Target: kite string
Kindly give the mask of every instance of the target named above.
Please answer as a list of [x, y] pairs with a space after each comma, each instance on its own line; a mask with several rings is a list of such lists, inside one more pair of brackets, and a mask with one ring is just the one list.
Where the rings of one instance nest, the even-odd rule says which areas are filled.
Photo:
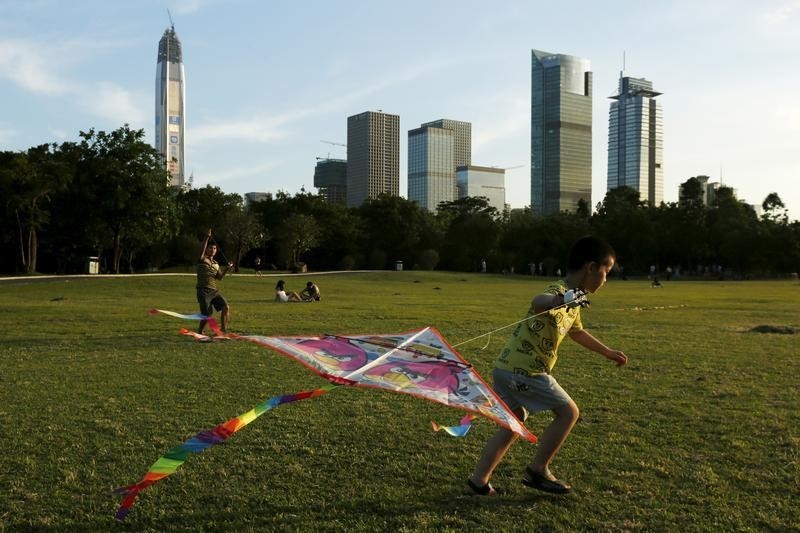
[[[490, 336], [494, 333], [498, 332], [539, 316], [569, 305], [569, 303], [565, 303], [533, 315], [527, 316], [522, 319], [495, 329], [456, 344], [453, 344], [452, 347], [455, 348], [471, 342], [486, 336]], [[482, 349], [486, 349], [491, 339], [490, 338]]]

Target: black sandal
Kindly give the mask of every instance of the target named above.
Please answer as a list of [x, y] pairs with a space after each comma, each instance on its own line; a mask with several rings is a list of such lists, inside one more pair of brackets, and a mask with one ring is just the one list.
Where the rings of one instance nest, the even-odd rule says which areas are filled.
[[568, 494], [573, 490], [570, 484], [560, 480], [551, 480], [543, 475], [533, 471], [530, 467], [526, 467], [525, 472], [527, 477], [523, 477], [522, 482], [526, 486], [554, 494]]
[[495, 489], [488, 483], [482, 486], [475, 484], [471, 479], [467, 479], [467, 486], [464, 492], [468, 495], [475, 496], [490, 496], [497, 495], [499, 492]]

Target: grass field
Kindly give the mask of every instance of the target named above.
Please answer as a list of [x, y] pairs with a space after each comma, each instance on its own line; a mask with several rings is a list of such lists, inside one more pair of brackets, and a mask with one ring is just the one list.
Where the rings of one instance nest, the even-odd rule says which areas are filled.
[[[196, 313], [193, 276], [5, 281], [0, 316], [0, 530], [78, 530], [483, 531], [657, 530], [666, 531], [797, 530], [800, 526], [800, 344], [798, 336], [746, 332], [757, 324], [800, 326], [800, 284], [796, 282], [672, 282], [654, 290], [644, 281], [610, 281], [583, 314], [584, 325], [608, 345], [625, 351], [631, 362], [623, 369], [565, 340], [554, 375], [582, 408], [582, 417], [553, 465], [554, 472], [576, 486], [573, 495], [556, 497], [526, 489], [518, 480], [535, 447], [523, 441], [514, 445], [492, 481], [507, 493], [492, 499], [461, 496], [461, 489], [494, 425], [479, 419], [466, 439], [456, 439], [430, 430], [429, 420], [455, 424], [463, 412], [404, 395], [344, 386], [320, 398], [285, 405], [265, 414], [222, 445], [190, 458], [178, 472], [143, 492], [126, 521], [117, 524], [113, 516], [120, 499], [110, 493], [114, 487], [135, 483], [162, 453], [195, 433], [246, 411], [269, 396], [317, 388], [325, 382], [293, 360], [246, 342], [199, 344], [176, 333], [180, 327], [194, 324], [145, 312], [152, 307]], [[520, 319], [543, 279], [439, 273], [387, 272], [285, 278], [289, 289], [300, 290], [307, 278], [317, 281], [325, 299], [317, 304], [273, 305], [274, 278], [236, 275], [222, 281], [223, 292], [232, 303], [234, 332], [268, 334], [391, 333], [433, 324], [453, 344]], [[485, 338], [461, 347], [460, 351], [486, 378], [509, 330]], [[527, 424], [539, 434], [550, 416], [537, 414]]]

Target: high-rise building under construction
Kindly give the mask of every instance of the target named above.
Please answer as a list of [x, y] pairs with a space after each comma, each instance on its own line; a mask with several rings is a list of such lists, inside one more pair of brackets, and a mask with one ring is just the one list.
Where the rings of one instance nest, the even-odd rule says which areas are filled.
[[176, 187], [184, 186], [185, 166], [185, 86], [181, 44], [176, 34], [174, 26], [170, 26], [164, 33], [159, 43], [157, 62], [155, 114], [155, 148], [165, 157], [165, 164], [171, 176], [171, 184]]

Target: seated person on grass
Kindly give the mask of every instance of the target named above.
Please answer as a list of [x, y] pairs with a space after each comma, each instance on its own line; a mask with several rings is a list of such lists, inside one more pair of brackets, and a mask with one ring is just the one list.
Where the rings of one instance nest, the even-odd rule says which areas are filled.
[[287, 293], [285, 290], [285, 284], [284, 280], [279, 280], [275, 288], [275, 298], [274, 302], [282, 303], [287, 302], [301, 302], [302, 300], [298, 293], [293, 291]]
[[302, 290], [300, 294], [301, 298], [305, 301], [319, 301], [321, 298], [321, 294], [319, 288], [313, 282], [309, 281], [306, 285], [305, 289]]

